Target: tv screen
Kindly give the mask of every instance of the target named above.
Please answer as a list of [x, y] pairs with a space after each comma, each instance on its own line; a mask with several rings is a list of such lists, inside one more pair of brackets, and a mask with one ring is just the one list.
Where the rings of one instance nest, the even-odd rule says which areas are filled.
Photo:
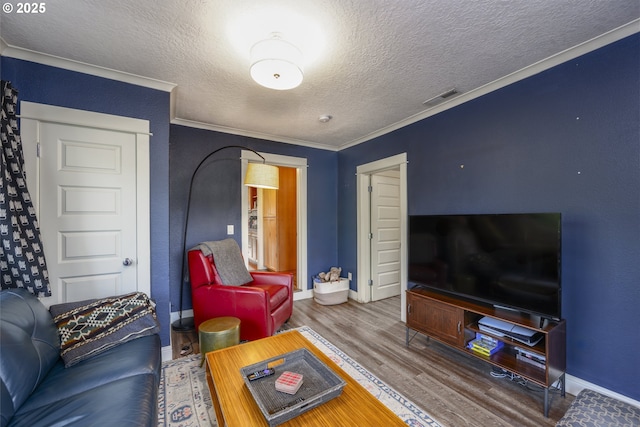
[[409, 259], [408, 274], [409, 286], [421, 286], [496, 306], [520, 311], [553, 319], [561, 319], [561, 215], [557, 213], [532, 213], [526, 214], [424, 215], [409, 215]]

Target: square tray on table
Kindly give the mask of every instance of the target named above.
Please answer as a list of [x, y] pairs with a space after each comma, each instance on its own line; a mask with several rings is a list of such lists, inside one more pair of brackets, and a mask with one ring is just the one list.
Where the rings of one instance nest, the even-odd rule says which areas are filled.
[[[325, 364], [307, 349], [303, 348], [241, 368], [240, 372], [248, 388], [259, 407], [270, 427], [283, 423], [341, 394], [346, 382], [336, 374]], [[293, 395], [275, 390], [275, 383], [279, 376], [286, 371], [296, 372], [303, 375], [303, 381], [299, 390]], [[252, 373], [263, 369], [272, 368], [276, 371], [273, 375], [249, 382], [247, 376]]]

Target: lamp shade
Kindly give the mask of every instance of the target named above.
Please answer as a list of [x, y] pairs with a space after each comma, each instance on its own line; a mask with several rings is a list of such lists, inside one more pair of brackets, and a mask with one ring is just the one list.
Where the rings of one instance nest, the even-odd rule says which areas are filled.
[[244, 185], [251, 187], [270, 189], [279, 189], [279, 170], [276, 166], [259, 163], [248, 163], [245, 178]]
[[302, 57], [301, 51], [294, 45], [284, 40], [277, 33], [273, 33], [270, 38], [255, 43], [251, 49], [251, 64], [250, 73], [252, 78], [259, 84], [268, 88], [279, 90], [286, 90], [295, 88], [303, 81], [303, 72], [301, 67]]

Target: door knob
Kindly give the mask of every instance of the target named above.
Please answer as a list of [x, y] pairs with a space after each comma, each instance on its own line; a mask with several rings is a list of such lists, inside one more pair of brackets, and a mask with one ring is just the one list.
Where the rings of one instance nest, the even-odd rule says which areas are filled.
[[125, 266], [129, 266], [133, 264], [133, 260], [130, 258], [125, 258], [123, 261], [123, 265]]

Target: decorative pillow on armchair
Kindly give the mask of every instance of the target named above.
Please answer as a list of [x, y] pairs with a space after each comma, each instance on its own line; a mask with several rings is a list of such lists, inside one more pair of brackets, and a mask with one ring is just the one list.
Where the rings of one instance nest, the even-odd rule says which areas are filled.
[[50, 311], [58, 328], [61, 342], [61, 355], [66, 368], [118, 345], [137, 338], [158, 333], [160, 329], [155, 312], [155, 304], [142, 291], [129, 294], [107, 298], [52, 305]]

